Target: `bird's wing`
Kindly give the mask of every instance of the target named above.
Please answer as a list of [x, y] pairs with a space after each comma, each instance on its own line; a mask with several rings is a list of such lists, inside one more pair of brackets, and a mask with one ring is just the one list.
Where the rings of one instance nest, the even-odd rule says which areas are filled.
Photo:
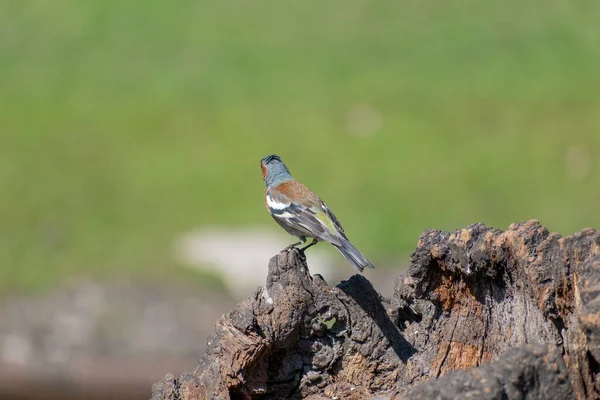
[[343, 236], [345, 237], [344, 230], [340, 222], [330, 209], [329, 209], [325, 203], [321, 201], [321, 208], [331, 220], [339, 233]]
[[266, 201], [268, 210], [273, 217], [292, 228], [305, 233], [309, 237], [314, 237], [332, 243], [339, 243], [339, 236], [344, 236], [343, 231], [339, 222], [331, 212], [314, 193], [310, 192], [311, 195], [301, 197], [295, 196], [295, 200], [291, 200], [294, 193], [287, 190], [291, 195], [289, 196], [284, 193], [284, 188], [277, 187], [266, 190]]

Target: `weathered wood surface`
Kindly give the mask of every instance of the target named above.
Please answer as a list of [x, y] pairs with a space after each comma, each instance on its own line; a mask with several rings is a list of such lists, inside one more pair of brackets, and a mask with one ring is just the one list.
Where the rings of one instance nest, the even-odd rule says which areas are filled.
[[153, 387], [153, 399], [259, 399], [305, 398], [312, 399], [476, 399], [600, 399], [600, 232], [588, 228], [567, 238], [548, 232], [536, 220], [512, 225], [504, 232], [477, 224], [452, 233], [428, 230], [421, 235], [408, 272], [397, 278], [393, 299], [382, 298], [364, 276], [356, 275], [331, 289], [319, 275], [311, 276], [305, 262], [297, 251], [283, 252], [270, 261], [266, 285], [218, 321], [215, 335], [209, 339], [207, 352], [196, 370], [178, 378], [168, 375]]

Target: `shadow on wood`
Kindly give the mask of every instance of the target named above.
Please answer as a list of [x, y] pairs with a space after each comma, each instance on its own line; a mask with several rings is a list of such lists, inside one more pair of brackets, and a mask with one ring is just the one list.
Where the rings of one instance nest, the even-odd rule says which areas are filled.
[[410, 343], [405, 340], [398, 326], [390, 318], [382, 303], [382, 297], [375, 290], [369, 281], [361, 275], [353, 275], [348, 282], [343, 282], [337, 287], [355, 302], [364, 312], [364, 318], [369, 318], [375, 323], [395, 353], [402, 362], [406, 363], [410, 357], [416, 350]]

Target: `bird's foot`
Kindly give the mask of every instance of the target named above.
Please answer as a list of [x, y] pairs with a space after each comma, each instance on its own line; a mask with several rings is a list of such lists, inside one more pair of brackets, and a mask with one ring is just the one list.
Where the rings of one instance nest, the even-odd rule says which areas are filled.
[[302, 239], [298, 242], [292, 244], [284, 248], [282, 251], [289, 251], [293, 249], [298, 249], [298, 247], [296, 246], [304, 244], [306, 241], [306, 239], [304, 238], [299, 238]]
[[306, 258], [305, 251], [309, 248], [313, 246], [318, 243], [318, 241], [317, 239], [313, 239], [311, 243], [308, 245], [302, 248], [298, 248], [300, 256], [303, 261], [306, 261]]
[[317, 239], [313, 239], [311, 243], [304, 247], [300, 249], [299, 249], [302, 254], [304, 254], [307, 249], [317, 244], [318, 242], [318, 240]]

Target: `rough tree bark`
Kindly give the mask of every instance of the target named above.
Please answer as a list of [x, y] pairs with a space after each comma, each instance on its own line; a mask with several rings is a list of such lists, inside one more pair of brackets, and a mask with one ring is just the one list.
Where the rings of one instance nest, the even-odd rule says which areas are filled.
[[600, 232], [588, 228], [567, 238], [549, 232], [535, 220], [512, 225], [504, 232], [477, 224], [452, 233], [428, 229], [421, 235], [408, 272], [397, 278], [393, 299], [382, 298], [363, 276], [355, 275], [331, 289], [319, 275], [311, 276], [301, 255], [295, 251], [281, 253], [270, 261], [266, 285], [218, 321], [215, 335], [209, 339], [206, 353], [196, 370], [178, 378], [168, 375], [153, 387], [153, 399], [271, 399], [292, 398], [325, 399], [463, 399], [589, 399], [600, 398]]

